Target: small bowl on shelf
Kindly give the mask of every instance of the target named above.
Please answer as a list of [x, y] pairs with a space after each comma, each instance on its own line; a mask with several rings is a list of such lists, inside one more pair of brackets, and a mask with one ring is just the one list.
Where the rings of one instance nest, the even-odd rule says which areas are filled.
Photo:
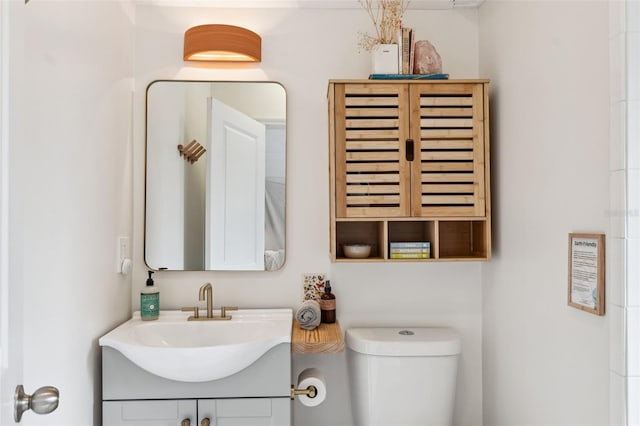
[[343, 244], [343, 250], [344, 256], [348, 258], [356, 258], [358, 259], [367, 258], [371, 255], [372, 246], [371, 244], [353, 243], [351, 244]]

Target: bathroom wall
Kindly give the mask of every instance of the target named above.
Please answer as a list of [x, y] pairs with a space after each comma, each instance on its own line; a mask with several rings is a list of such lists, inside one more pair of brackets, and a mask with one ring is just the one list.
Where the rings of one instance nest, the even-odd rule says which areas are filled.
[[[281, 82], [288, 92], [287, 162], [287, 260], [284, 268], [276, 272], [157, 272], [154, 278], [161, 291], [161, 308], [168, 309], [191, 306], [197, 301], [198, 287], [209, 280], [214, 285], [214, 303], [247, 307], [296, 307], [302, 298], [302, 273], [322, 272], [328, 273], [338, 300], [338, 318], [344, 328], [357, 325], [448, 325], [459, 329], [464, 340], [458, 384], [455, 425], [478, 426], [482, 418], [481, 328], [482, 324], [481, 263], [461, 262], [418, 264], [332, 264], [329, 259], [327, 83], [330, 78], [367, 78], [369, 71], [369, 55], [357, 52], [358, 32], [372, 30], [366, 11], [359, 9], [244, 9], [184, 8], [138, 5], [136, 9], [134, 125], [134, 262], [132, 306], [138, 310], [140, 288], [145, 285], [146, 271], [143, 259], [144, 200], [144, 108], [146, 86], [155, 79], [231, 80], [269, 80]], [[430, 39], [442, 55], [445, 70], [454, 78], [485, 77], [478, 74], [477, 9], [457, 9], [434, 11], [409, 11], [404, 23], [416, 29], [418, 39]], [[182, 60], [183, 32], [190, 27], [206, 23], [223, 23], [248, 27], [263, 36], [263, 62], [257, 65], [211, 66], [186, 63]], [[310, 409], [293, 402], [295, 426], [349, 426], [351, 422], [345, 355], [294, 355], [293, 376], [306, 367], [319, 367], [327, 376], [329, 396], [322, 405]]]
[[518, 2], [488, 0], [480, 9], [480, 73], [492, 79], [492, 166], [494, 234], [494, 259], [482, 267], [483, 295], [483, 374], [484, 424], [493, 426], [560, 425], [604, 425], [609, 424], [609, 324], [611, 313], [600, 317], [567, 307], [568, 232], [607, 232], [609, 221], [609, 104], [608, 1], [540, 1]]
[[[155, 78], [279, 80], [289, 93], [287, 263], [282, 271], [270, 273], [157, 273], [164, 309], [194, 304], [200, 283], [214, 282], [216, 302], [251, 307], [296, 306], [301, 297], [301, 273], [326, 271], [334, 283], [342, 326], [369, 324], [447, 324], [461, 329], [464, 338], [455, 424], [481, 425], [483, 393], [486, 425], [608, 425], [608, 316], [600, 318], [566, 307], [566, 234], [575, 230], [606, 232], [608, 203], [607, 126], [607, 2], [503, 2], [488, 0], [477, 10], [409, 12], [406, 22], [436, 45], [452, 78], [483, 77], [492, 78], [492, 109], [494, 208], [494, 260], [485, 264], [463, 262], [425, 265], [331, 265], [328, 244], [326, 84], [328, 78], [362, 78], [368, 73], [367, 54], [357, 54], [357, 31], [371, 29], [361, 10], [238, 10], [137, 7], [135, 41], [132, 10], [119, 2], [33, 1], [25, 7], [25, 37], [11, 41], [11, 49], [24, 51], [24, 87], [11, 87], [22, 92], [23, 138], [12, 143], [11, 179], [18, 206], [12, 205], [12, 233], [19, 235], [22, 264], [12, 265], [25, 291], [25, 390], [32, 391], [46, 383], [60, 386], [62, 405], [50, 416], [25, 415], [24, 424], [99, 425], [100, 382], [97, 337], [128, 317], [146, 277], [143, 259], [144, 87]], [[181, 62], [182, 31], [195, 24], [218, 22], [245, 25], [264, 35], [262, 65], [212, 69]], [[294, 374], [310, 365], [326, 372], [330, 395], [324, 404], [311, 410], [294, 403], [295, 425], [349, 425], [349, 403], [344, 355], [294, 356]], [[115, 274], [115, 237], [130, 234], [133, 209], [134, 286], [131, 293], [128, 278]], [[133, 143], [130, 138], [131, 67], [135, 66]], [[481, 353], [483, 314], [485, 342]]]
[[22, 424], [83, 426], [100, 424], [100, 357], [97, 338], [130, 316], [130, 279], [116, 273], [116, 244], [118, 235], [131, 235], [132, 223], [131, 118], [133, 7], [118, 1], [87, 2], [67, 1], [33, 1], [28, 4], [13, 2], [12, 25], [21, 22], [23, 34], [16, 34], [7, 46], [16, 53], [14, 65], [20, 77], [12, 75], [11, 94], [20, 100], [10, 105], [11, 115], [17, 117], [18, 128], [12, 129], [9, 175], [10, 179], [12, 255], [11, 272], [18, 279], [9, 285], [20, 287], [24, 294], [23, 329], [11, 330], [24, 338], [24, 389], [29, 394], [45, 384], [59, 387], [61, 397], [59, 409], [45, 417], [26, 412]]

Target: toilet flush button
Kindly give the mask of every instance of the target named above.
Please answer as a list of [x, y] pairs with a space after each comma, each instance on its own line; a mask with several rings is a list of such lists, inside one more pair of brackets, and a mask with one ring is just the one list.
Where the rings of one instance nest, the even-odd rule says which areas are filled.
[[406, 336], [414, 335], [415, 333], [413, 331], [409, 330], [402, 330], [398, 332], [398, 334]]

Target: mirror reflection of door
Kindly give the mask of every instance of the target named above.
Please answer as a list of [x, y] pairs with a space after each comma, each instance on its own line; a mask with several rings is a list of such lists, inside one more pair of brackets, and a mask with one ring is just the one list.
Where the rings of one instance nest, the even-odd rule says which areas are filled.
[[[145, 235], [145, 263], [152, 269], [185, 270], [277, 270], [283, 266], [285, 259], [286, 128], [286, 93], [280, 84], [273, 82], [154, 81], [147, 88]], [[226, 139], [220, 142], [213, 132], [213, 119], [225, 116], [212, 112], [212, 99], [247, 117], [249, 122], [260, 124], [263, 143], [261, 166], [252, 166], [258, 157], [255, 144], [250, 143], [256, 132], [249, 130], [250, 126], [234, 123], [226, 117], [220, 132]], [[192, 162], [181, 157], [178, 146], [187, 146], [194, 140], [207, 150]], [[249, 188], [250, 183], [262, 188], [262, 195]], [[251, 180], [259, 178], [258, 171], [263, 178], [259, 184]], [[249, 229], [254, 229], [254, 234], [249, 235]]]
[[209, 164], [206, 185], [205, 236], [205, 269], [240, 270], [264, 270], [265, 234], [265, 150], [266, 130], [265, 125], [215, 99], [210, 99], [209, 118], [210, 127], [209, 144], [211, 154], [206, 158]]

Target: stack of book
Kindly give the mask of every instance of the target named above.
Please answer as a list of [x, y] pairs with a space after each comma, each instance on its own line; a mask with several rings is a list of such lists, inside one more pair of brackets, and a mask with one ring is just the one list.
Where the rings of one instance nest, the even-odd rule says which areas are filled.
[[398, 37], [398, 68], [401, 74], [405, 75], [414, 73], [414, 55], [415, 47], [414, 32], [412, 28], [404, 27], [400, 29]]
[[391, 259], [426, 259], [430, 258], [430, 242], [421, 241], [423, 242], [389, 242], [389, 255]]

